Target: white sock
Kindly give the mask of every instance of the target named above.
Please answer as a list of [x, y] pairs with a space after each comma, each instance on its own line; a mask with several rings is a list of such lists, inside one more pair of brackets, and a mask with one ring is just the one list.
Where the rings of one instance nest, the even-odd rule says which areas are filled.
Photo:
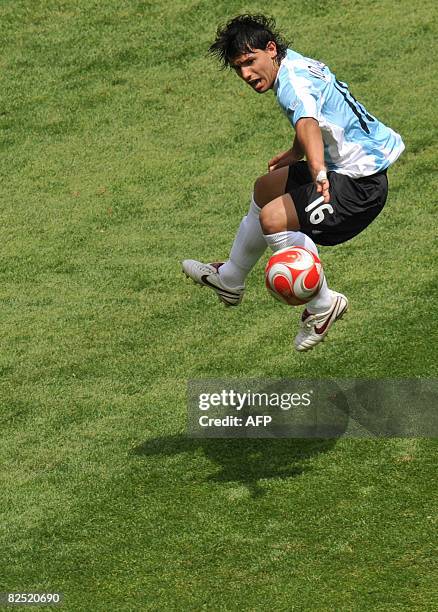
[[[289, 246], [300, 246], [309, 250], [318, 255], [318, 250], [316, 245], [310, 237], [303, 233], [298, 231], [286, 231], [264, 236], [267, 243], [271, 248], [273, 252]], [[332, 306], [332, 298], [324, 273], [324, 279], [320, 290], [314, 298], [306, 304], [306, 309], [313, 314], [321, 313], [326, 311]]]
[[246, 277], [266, 250], [267, 244], [261, 228], [259, 219], [261, 210], [256, 203], [253, 195], [248, 213], [242, 220], [233, 243], [228, 261], [223, 264], [219, 270], [220, 277], [226, 286], [233, 288], [244, 286]]

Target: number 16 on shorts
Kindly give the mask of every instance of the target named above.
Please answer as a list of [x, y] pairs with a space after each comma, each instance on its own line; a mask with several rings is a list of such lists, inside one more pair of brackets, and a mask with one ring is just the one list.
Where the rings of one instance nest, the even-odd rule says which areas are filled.
[[324, 198], [325, 197], [321, 196], [304, 208], [306, 213], [311, 212], [309, 219], [310, 223], [314, 225], [321, 223], [324, 219], [324, 211], [328, 210], [327, 211], [331, 214], [333, 214], [334, 210], [330, 203], [323, 204]]

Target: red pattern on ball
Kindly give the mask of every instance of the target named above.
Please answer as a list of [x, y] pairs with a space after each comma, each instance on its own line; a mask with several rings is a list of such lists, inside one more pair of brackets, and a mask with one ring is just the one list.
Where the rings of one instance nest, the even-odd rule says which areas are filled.
[[270, 293], [277, 299], [289, 305], [299, 305], [306, 304], [318, 293], [323, 281], [324, 275], [319, 257], [309, 250], [302, 247], [289, 247], [279, 251], [272, 255], [265, 268], [265, 284]]

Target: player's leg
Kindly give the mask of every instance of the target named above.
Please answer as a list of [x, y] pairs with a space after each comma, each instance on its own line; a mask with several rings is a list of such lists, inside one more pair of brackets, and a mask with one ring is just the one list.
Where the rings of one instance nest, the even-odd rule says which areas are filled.
[[260, 213], [263, 206], [285, 192], [286, 185], [288, 178], [288, 168], [284, 167], [257, 179], [247, 215], [242, 219], [236, 235], [227, 261], [207, 264], [194, 260], [184, 260], [182, 265], [184, 273], [197, 283], [214, 289], [220, 300], [228, 306], [237, 305], [242, 301], [246, 277], [265, 251], [267, 246], [260, 224]]
[[[330, 204], [318, 203], [318, 195], [315, 186], [311, 183], [298, 185], [292, 184], [289, 176], [285, 195], [273, 201], [263, 208], [261, 221], [268, 243], [275, 249], [296, 244], [310, 249], [315, 248], [311, 235], [321, 245], [336, 245], [351, 239], [364, 230], [381, 212], [385, 204], [388, 191], [388, 183], [385, 171], [373, 175], [356, 179], [334, 172], [329, 173], [330, 187]], [[307, 350], [312, 347], [324, 337], [331, 326], [347, 310], [348, 304], [347, 298], [341, 294], [328, 290], [332, 297], [332, 306], [322, 313], [323, 302], [328, 303], [328, 296], [323, 286], [321, 291], [308, 305], [302, 316], [302, 327], [295, 340], [295, 345], [298, 350]]]
[[288, 174], [288, 168], [284, 167], [258, 178], [255, 183], [249, 211], [241, 222], [233, 243], [228, 260], [221, 266], [219, 273], [222, 280], [228, 287], [243, 287], [246, 277], [265, 251], [267, 246], [265, 238], [260, 225], [260, 212], [265, 205], [285, 192]]
[[[260, 219], [266, 241], [274, 252], [286, 247], [301, 246], [318, 255], [318, 249], [311, 237], [300, 231], [300, 222], [298, 213], [291, 195], [287, 193], [272, 201], [263, 208]], [[348, 301], [345, 296], [329, 289], [325, 276], [320, 290], [314, 298], [308, 302], [302, 316], [300, 330], [295, 339], [295, 346], [298, 351], [305, 351], [311, 349], [325, 338], [331, 326], [336, 320], [340, 319], [348, 307]]]
[[[301, 246], [309, 250], [318, 255], [318, 249], [312, 238], [300, 231], [300, 223], [295, 205], [290, 194], [286, 193], [272, 201], [264, 207], [260, 219], [261, 226], [264, 233], [266, 242], [274, 252], [290, 246]], [[326, 311], [331, 306], [332, 300], [331, 294], [325, 278], [319, 292], [307, 305], [307, 309], [314, 314]]]

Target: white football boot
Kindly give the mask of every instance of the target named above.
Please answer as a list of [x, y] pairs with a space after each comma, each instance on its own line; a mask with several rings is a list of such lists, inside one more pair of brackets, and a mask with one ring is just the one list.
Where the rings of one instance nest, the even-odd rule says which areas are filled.
[[348, 308], [348, 299], [343, 294], [330, 290], [332, 295], [332, 306], [326, 312], [315, 314], [311, 313], [305, 309], [301, 318], [301, 328], [294, 341], [295, 347], [297, 351], [305, 351], [310, 350], [316, 345], [324, 339], [333, 324], [342, 317]]
[[223, 262], [213, 263], [204, 263], [194, 260], [187, 259], [182, 262], [182, 266], [184, 274], [198, 284], [212, 289], [217, 293], [219, 300], [223, 302], [226, 306], [238, 306], [242, 300], [244, 292], [244, 287], [230, 288], [225, 285], [221, 279], [218, 271]]

